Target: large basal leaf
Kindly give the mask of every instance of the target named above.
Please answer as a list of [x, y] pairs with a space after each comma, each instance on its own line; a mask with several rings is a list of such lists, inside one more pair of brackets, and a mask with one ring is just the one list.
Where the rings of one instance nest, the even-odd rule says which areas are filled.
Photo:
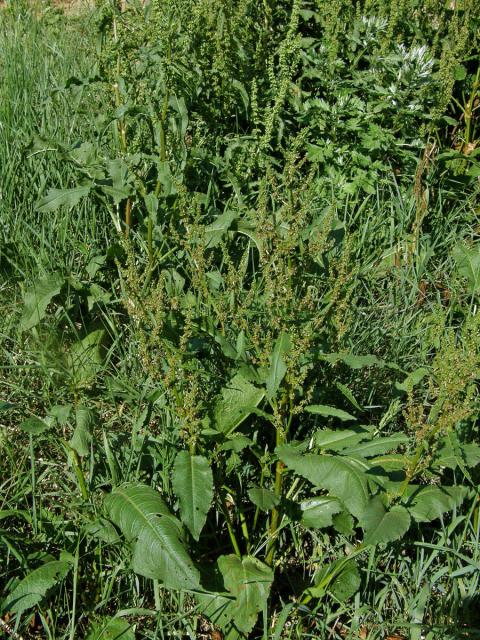
[[50, 189], [45, 197], [36, 203], [36, 209], [41, 212], [50, 212], [55, 210], [64, 205], [70, 208], [79, 203], [81, 199], [89, 194], [92, 185], [86, 185], [68, 189]]
[[254, 557], [248, 556], [241, 558], [235, 555], [221, 556], [218, 560], [218, 566], [223, 576], [225, 588], [235, 597], [235, 603], [231, 608], [231, 614], [236, 627], [245, 634], [250, 633], [256, 622], [258, 614], [263, 608], [267, 601], [273, 579], [273, 573], [270, 567], [264, 564]]
[[135, 632], [130, 623], [121, 618], [107, 618], [93, 624], [85, 640], [135, 640]]
[[466, 488], [461, 486], [455, 487], [426, 486], [417, 488], [411, 496], [407, 508], [413, 518], [418, 522], [429, 522], [440, 517], [445, 513], [450, 511], [456, 506], [460, 506], [465, 498], [467, 492]]
[[227, 435], [234, 431], [255, 409], [264, 397], [265, 391], [255, 386], [239, 373], [233, 377], [228, 386], [223, 389], [221, 398], [216, 404], [214, 410], [214, 423], [217, 430]]
[[300, 503], [300, 507], [302, 514], [301, 522], [305, 526], [311, 528], [321, 528], [333, 525], [333, 516], [341, 512], [343, 508], [341, 504], [337, 499], [326, 496], [319, 496], [305, 500]]
[[308, 454], [301, 455], [288, 446], [277, 447], [277, 454], [287, 467], [307, 479], [317, 487], [328, 490], [332, 496], [340, 499], [354, 516], [360, 518], [369, 501], [368, 478], [363, 467], [355, 461], [340, 456]]
[[105, 500], [105, 505], [111, 520], [119, 527], [126, 539], [132, 542], [133, 550], [132, 568], [135, 572], [146, 577], [161, 580], [168, 589], [198, 589], [200, 576], [181, 540], [181, 525], [170, 513], [160, 496], [151, 488], [144, 485], [128, 485], [115, 489]]
[[45, 316], [47, 308], [54, 296], [60, 293], [64, 280], [57, 272], [48, 276], [41, 278], [25, 293], [23, 314], [20, 320], [20, 330], [27, 330], [37, 325]]
[[13, 614], [22, 612], [39, 604], [49, 591], [63, 580], [71, 568], [71, 564], [66, 561], [60, 560], [58, 561], [51, 561], [36, 569], [26, 576], [7, 597], [2, 604], [3, 609]]
[[225, 592], [224, 581], [217, 564], [213, 565], [204, 565], [202, 568], [202, 585], [205, 590], [197, 592], [194, 595], [198, 605], [198, 612], [208, 619], [212, 624], [221, 629], [224, 634], [224, 638], [231, 636], [236, 639], [242, 634], [233, 627], [233, 621], [234, 615], [233, 608], [236, 604], [236, 599], [232, 594]]
[[290, 339], [287, 333], [282, 332], [276, 341], [270, 361], [270, 366], [266, 381], [267, 395], [270, 399], [274, 397], [287, 371], [287, 366], [285, 358], [291, 349], [292, 347]]
[[105, 497], [105, 506], [110, 518], [121, 531], [127, 541], [132, 541], [137, 538], [144, 524], [143, 518], [149, 515], [159, 515], [174, 518], [160, 495], [153, 488], [143, 484], [128, 484], [114, 489], [110, 494]]
[[179, 500], [181, 519], [190, 531], [194, 539], [198, 540], [206, 519], [213, 497], [213, 475], [207, 459], [202, 456], [194, 456], [186, 451], [180, 451], [176, 458], [173, 473], [173, 488]]
[[407, 510], [401, 506], [395, 506], [388, 510], [385, 507], [380, 496], [374, 496], [370, 501], [364, 512], [360, 522], [365, 531], [364, 544], [374, 544], [390, 542], [401, 538], [408, 530], [410, 526], [410, 516]]

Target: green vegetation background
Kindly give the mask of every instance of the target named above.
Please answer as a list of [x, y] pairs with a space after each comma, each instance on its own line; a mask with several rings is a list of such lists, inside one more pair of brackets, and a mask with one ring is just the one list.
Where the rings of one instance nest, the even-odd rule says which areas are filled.
[[478, 384], [480, 365], [479, 123], [480, 103], [479, 4], [469, 0], [194, 1], [106, 2], [67, 15], [51, 3], [18, 1], [0, 9], [0, 587], [0, 636], [62, 638], [306, 638], [471, 638], [479, 636]]

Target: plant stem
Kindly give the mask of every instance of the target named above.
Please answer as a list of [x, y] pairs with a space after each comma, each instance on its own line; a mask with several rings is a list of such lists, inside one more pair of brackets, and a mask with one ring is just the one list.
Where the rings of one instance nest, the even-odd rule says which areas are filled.
[[[276, 535], [278, 530], [280, 514], [278, 509], [274, 507], [271, 512], [271, 515], [269, 531], [269, 542], [267, 547], [266, 564], [272, 566], [276, 545]], [[277, 460], [275, 471], [275, 481], [274, 492], [277, 497], [280, 498], [282, 493], [284, 464], [281, 460]], [[277, 447], [285, 442], [285, 434], [281, 428], [277, 428], [276, 433], [276, 443]]]
[[237, 556], [241, 557], [241, 553], [240, 548], [233, 529], [230, 517], [226, 503], [223, 495], [223, 491], [220, 489], [219, 493], [221, 504], [222, 511], [224, 515], [229, 535], [234, 551]]
[[31, 433], [29, 436], [30, 456], [31, 468], [31, 479], [32, 501], [32, 512], [33, 530], [36, 535], [37, 532], [37, 521], [36, 498], [35, 496], [36, 492], [35, 463], [34, 447], [33, 442], [33, 437]]
[[70, 629], [69, 640], [74, 640], [76, 627], [75, 623], [76, 611], [77, 588], [78, 578], [79, 551], [80, 539], [78, 536], [76, 549], [75, 554], [73, 576], [73, 583], [72, 606], [72, 613], [71, 624]]

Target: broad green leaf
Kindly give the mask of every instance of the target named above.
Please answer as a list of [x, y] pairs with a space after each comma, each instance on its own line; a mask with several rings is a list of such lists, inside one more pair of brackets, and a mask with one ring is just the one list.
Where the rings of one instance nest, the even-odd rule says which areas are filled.
[[472, 295], [480, 292], [480, 243], [477, 243], [469, 247], [463, 244], [457, 244], [453, 251], [453, 255], [459, 274], [468, 280], [469, 290]]
[[260, 233], [259, 233], [256, 225], [247, 221], [248, 220], [243, 219], [238, 222], [236, 226], [236, 231], [241, 234], [247, 236], [257, 249], [261, 257], [263, 254], [263, 239]]
[[465, 498], [467, 492], [466, 488], [461, 486], [455, 487], [443, 487], [431, 485], [418, 488], [410, 497], [407, 507], [412, 517], [418, 522], [429, 522], [440, 517], [445, 513], [450, 511], [456, 506], [460, 506]]
[[334, 597], [343, 602], [355, 594], [359, 587], [361, 581], [357, 565], [353, 559], [349, 560], [344, 557], [341, 557], [330, 564], [322, 567], [316, 574], [314, 580], [314, 586], [308, 589], [308, 593], [315, 598], [322, 598], [329, 591]]
[[468, 72], [465, 66], [461, 64], [457, 64], [454, 68], [454, 76], [455, 80], [460, 81], [464, 80], [467, 76]]
[[266, 381], [267, 395], [269, 399], [272, 399], [275, 395], [287, 371], [287, 367], [285, 357], [288, 354], [292, 347], [290, 339], [287, 333], [282, 332], [276, 341], [270, 361], [270, 366]]
[[206, 519], [213, 497], [213, 475], [207, 459], [202, 456], [194, 456], [186, 451], [180, 451], [176, 458], [172, 477], [174, 490], [179, 500], [181, 519], [190, 531], [194, 539], [198, 540]]
[[64, 280], [57, 272], [48, 276], [41, 278], [25, 293], [23, 314], [20, 320], [20, 330], [27, 330], [37, 325], [45, 316], [47, 307], [55, 296], [60, 293]]
[[270, 567], [264, 564], [254, 557], [248, 556], [241, 558], [235, 555], [221, 556], [218, 560], [218, 566], [223, 576], [225, 587], [235, 598], [235, 603], [231, 609], [235, 626], [246, 635], [251, 632], [256, 622], [258, 614], [264, 607], [268, 599], [271, 585], [273, 581], [273, 573]]
[[133, 543], [133, 552], [132, 567], [135, 572], [146, 577], [161, 580], [167, 589], [199, 589], [200, 575], [188, 554], [181, 540], [181, 525], [170, 513], [165, 504], [156, 491], [145, 485], [127, 485], [115, 489], [105, 498], [105, 505], [110, 518], [120, 529], [127, 540]]
[[342, 512], [333, 516], [332, 521], [334, 527], [336, 531], [345, 535], [353, 535], [354, 531], [354, 520], [352, 516], [346, 511], [342, 511]]
[[223, 236], [229, 229], [235, 219], [239, 217], [239, 212], [232, 210], [228, 210], [216, 217], [216, 220], [205, 228], [205, 244], [206, 248], [213, 248], [220, 244]]
[[85, 270], [91, 279], [94, 279], [96, 274], [104, 265], [107, 259], [107, 254], [97, 255], [92, 258], [89, 262], [85, 268]]
[[68, 189], [50, 189], [45, 197], [38, 201], [36, 205], [37, 210], [44, 213], [54, 211], [64, 205], [71, 208], [79, 203], [81, 199], [89, 194], [91, 188], [91, 184]]
[[344, 567], [336, 577], [332, 581], [329, 586], [330, 593], [337, 599], [342, 602], [346, 601], [356, 593], [360, 587], [361, 581], [361, 577], [356, 563], [353, 560], [346, 563]]
[[4, 401], [0, 401], [0, 412], [7, 411], [12, 409], [17, 408], [18, 405], [8, 402]]
[[234, 431], [252, 412], [258, 405], [264, 397], [265, 391], [257, 387], [247, 380], [242, 374], [238, 373], [232, 379], [228, 385], [222, 391], [221, 397], [217, 402], [214, 408], [214, 421], [216, 429], [226, 435]]
[[414, 387], [418, 384], [428, 375], [429, 371], [426, 367], [420, 367], [415, 370], [409, 374], [402, 382], [396, 382], [395, 386], [397, 390], [407, 393], [411, 393]]
[[105, 330], [99, 329], [91, 332], [82, 339], [74, 343], [71, 347], [67, 355], [66, 361], [73, 383], [78, 387], [82, 387], [91, 383], [101, 368], [103, 361], [102, 346], [105, 336]]
[[89, 535], [108, 544], [116, 544], [120, 539], [119, 534], [111, 522], [105, 518], [99, 516], [99, 518], [89, 523], [85, 527], [85, 532]]
[[244, 636], [234, 625], [236, 599], [232, 594], [225, 592], [224, 581], [217, 564], [213, 565], [204, 565], [202, 568], [202, 585], [205, 590], [194, 593], [194, 596], [198, 604], [198, 612], [208, 619], [211, 623], [222, 630], [224, 640], [237, 640]]
[[343, 421], [354, 421], [357, 419], [350, 414], [340, 409], [333, 407], [325, 405], [309, 405], [304, 409], [308, 412], [316, 415], [320, 415], [326, 417], [335, 417]]
[[272, 509], [280, 503], [280, 499], [274, 492], [263, 487], [252, 487], [248, 492], [250, 499], [260, 510], [264, 511], [268, 511]]
[[432, 462], [433, 466], [442, 468], [443, 467], [454, 469], [463, 465], [467, 467], [474, 467], [480, 463], [480, 445], [473, 443], [463, 443], [457, 442], [454, 447], [450, 439], [445, 438], [441, 443], [436, 454]]
[[236, 435], [225, 442], [219, 447], [219, 451], [234, 451], [237, 453], [254, 444], [252, 440], [246, 436], [240, 435]]
[[356, 355], [348, 353], [346, 354], [333, 353], [329, 354], [322, 354], [322, 359], [333, 364], [338, 362], [342, 362], [351, 368], [356, 369], [374, 366], [383, 367], [385, 366], [385, 362], [373, 355]]
[[49, 591], [64, 579], [71, 567], [69, 562], [58, 560], [58, 561], [53, 560], [34, 570], [25, 577], [7, 597], [2, 604], [3, 609], [13, 614], [22, 612], [39, 604]]
[[400, 446], [408, 444], [409, 440], [408, 436], [399, 433], [395, 435], [386, 437], [378, 437], [374, 438], [370, 441], [347, 447], [342, 452], [342, 454], [357, 457], [362, 457], [367, 458], [380, 455], [396, 449]]
[[92, 437], [92, 432], [95, 421], [95, 413], [90, 409], [81, 405], [77, 407], [75, 415], [76, 421], [76, 426], [72, 437], [69, 444], [75, 450], [79, 456], [87, 456], [90, 452], [90, 445]]
[[387, 511], [380, 496], [376, 496], [370, 500], [359, 522], [365, 531], [364, 544], [372, 544], [385, 543], [399, 539], [407, 532], [410, 526], [410, 516], [407, 510], [402, 506], [395, 506]]
[[25, 432], [34, 435], [38, 435], [51, 428], [52, 425], [48, 422], [41, 419], [37, 417], [32, 417], [27, 419], [20, 424], [20, 429]]
[[135, 640], [135, 632], [131, 624], [121, 618], [107, 618], [93, 624], [85, 640]]
[[341, 512], [343, 508], [337, 499], [324, 496], [319, 496], [302, 501], [300, 507], [302, 514], [301, 523], [310, 528], [323, 528], [333, 525], [333, 516]]
[[110, 518], [121, 531], [127, 541], [131, 542], [135, 540], [138, 536], [145, 524], [143, 518], [150, 515], [159, 515], [174, 518], [158, 492], [151, 487], [143, 484], [128, 484], [117, 488], [105, 498], [105, 506]]
[[347, 399], [358, 411], [363, 412], [364, 410], [358, 402], [349, 388], [345, 385], [339, 382], [335, 382], [336, 386]]
[[68, 404], [64, 405], [55, 405], [48, 410], [48, 415], [52, 417], [56, 420], [59, 425], [64, 426], [67, 422], [69, 418], [72, 408], [72, 404]]
[[154, 223], [157, 219], [158, 208], [159, 204], [158, 197], [152, 192], [145, 195], [144, 198], [145, 205], [149, 216]]
[[341, 451], [350, 446], [354, 446], [372, 437], [368, 431], [356, 431], [345, 429], [331, 430], [333, 429], [322, 429], [314, 433], [314, 444], [322, 449], [333, 451]]
[[334, 456], [327, 454], [320, 455], [312, 454], [299, 454], [289, 446], [277, 447], [276, 453], [286, 466], [307, 479], [316, 487], [328, 490], [332, 497], [340, 499], [354, 516], [361, 517], [369, 501], [368, 478], [363, 467], [356, 461], [339, 456]]
[[392, 454], [386, 455], [382, 455], [369, 460], [369, 464], [372, 465], [372, 469], [377, 468], [375, 467], [381, 468], [387, 471], [404, 471], [406, 463], [405, 456], [401, 454]]

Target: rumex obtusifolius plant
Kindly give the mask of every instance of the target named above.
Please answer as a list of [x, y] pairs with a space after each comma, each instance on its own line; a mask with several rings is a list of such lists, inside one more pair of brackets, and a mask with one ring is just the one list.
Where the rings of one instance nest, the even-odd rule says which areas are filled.
[[[38, 206], [45, 212], [77, 202], [88, 193], [109, 210], [119, 232], [117, 257], [122, 299], [142, 366], [159, 393], [175, 434], [164, 474], [169, 481], [152, 488], [128, 469], [122, 473], [104, 442], [112, 487], [103, 502], [115, 545], [125, 548], [132, 570], [172, 591], [187, 590], [192, 596], [192, 605], [230, 638], [255, 633], [259, 612], [273, 616], [289, 596], [302, 612], [328, 596], [342, 602], [357, 592], [361, 578], [357, 560], [375, 545], [393, 543], [406, 535], [412, 524], [431, 521], [459, 506], [468, 491], [455, 482], [479, 461], [478, 446], [464, 444], [456, 432], [456, 422], [471, 417], [455, 410], [471, 400], [473, 391], [458, 385], [456, 409], [445, 400], [445, 377], [436, 361], [433, 372], [440, 390], [436, 410], [420, 418], [412, 396], [406, 419], [416, 439], [403, 434], [383, 434], [338, 377], [342, 367], [368, 373], [373, 366], [396, 373], [395, 365], [349, 351], [350, 320], [358, 287], [358, 268], [350, 256], [355, 237], [339, 217], [345, 194], [374, 193], [378, 176], [387, 174], [399, 134], [409, 150], [421, 147], [417, 124], [431, 107], [430, 85], [433, 62], [422, 46], [395, 44], [401, 5], [382, 19], [356, 18], [353, 34], [344, 33], [340, 18], [349, 13], [348, 3], [333, 3], [328, 15], [302, 9], [301, 3], [171, 3], [167, 12], [156, 2], [121, 14], [114, 5], [107, 6], [102, 18], [107, 43], [98, 76], [87, 81], [112, 88], [112, 111], [97, 122], [99, 137], [63, 151], [83, 176], [73, 189], [53, 191]], [[92, 442], [90, 421], [77, 416], [75, 434], [68, 444], [83, 500], [91, 498], [81, 465]], [[330, 538], [344, 540], [348, 553], [327, 559], [308, 533], [324, 530]], [[61, 285], [54, 278], [40, 306], [38, 298], [24, 322], [37, 324]], [[311, 561], [287, 560], [297, 536], [311, 553]], [[323, 22], [330, 39], [327, 56], [310, 31]], [[111, 128], [118, 155], [105, 157], [102, 137]], [[414, 152], [398, 154], [399, 170], [413, 174]], [[305, 582], [292, 588], [292, 575], [305, 571]], [[373, 74], [382, 74], [382, 87], [368, 88]], [[348, 71], [336, 89], [335, 65]], [[50, 567], [56, 580], [71, 564]], [[331, 402], [331, 382], [338, 382], [337, 402]], [[412, 394], [416, 376], [402, 384]], [[479, 356], [470, 344], [470, 358]]]

